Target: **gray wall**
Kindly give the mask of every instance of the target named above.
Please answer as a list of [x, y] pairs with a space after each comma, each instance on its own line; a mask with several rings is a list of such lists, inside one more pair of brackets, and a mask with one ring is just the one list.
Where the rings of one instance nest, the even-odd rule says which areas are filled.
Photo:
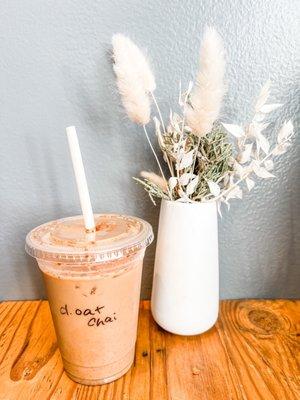
[[[157, 79], [157, 96], [164, 111], [168, 114], [169, 106], [176, 103], [179, 78], [186, 86], [196, 69], [199, 43], [205, 24], [212, 24], [218, 29], [225, 41], [228, 57], [227, 77], [230, 84], [224, 110], [224, 120], [241, 122], [251, 116], [253, 100], [262, 84], [269, 76], [275, 81], [274, 99], [287, 104], [275, 117], [280, 122], [287, 118], [293, 118], [297, 128], [299, 61], [298, 33], [296, 24], [297, 0], [289, 0], [184, 1], [176, 0], [126, 1], [64, 0], [2, 0], [0, 4], [0, 102], [1, 240], [0, 295], [2, 299], [26, 299], [44, 296], [41, 278], [34, 262], [23, 251], [25, 233], [35, 226], [52, 219], [79, 213], [79, 205], [65, 135], [65, 126], [76, 124], [83, 153], [94, 209], [99, 212], [112, 211], [137, 215], [151, 221], [156, 232], [159, 209], [151, 205], [146, 193], [130, 179], [142, 169], [155, 169], [155, 163], [140, 128], [128, 121], [120, 105], [108, 56], [112, 34], [120, 31], [129, 35], [151, 55]], [[231, 210], [220, 221], [221, 298], [260, 297], [299, 297], [299, 206], [299, 156], [296, 149], [297, 138], [293, 147], [276, 165], [276, 179], [262, 182], [242, 201], [233, 201]], [[150, 295], [155, 244], [148, 251], [144, 270], [142, 296], [146, 298]]]

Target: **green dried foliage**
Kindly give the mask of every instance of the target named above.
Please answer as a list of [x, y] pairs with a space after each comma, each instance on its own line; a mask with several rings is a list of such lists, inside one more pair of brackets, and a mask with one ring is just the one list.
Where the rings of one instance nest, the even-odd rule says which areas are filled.
[[169, 199], [170, 199], [167, 193], [166, 193], [158, 186], [149, 180], [147, 179], [140, 179], [135, 177], [133, 178], [137, 183], [141, 184], [148, 193], [150, 198], [154, 205], [156, 205], [154, 198], [159, 198], [168, 200]]
[[233, 170], [231, 161], [232, 157], [232, 146], [228, 141], [226, 132], [222, 131], [221, 127], [217, 126], [212, 132], [204, 137], [200, 138], [197, 157], [194, 170], [194, 174], [199, 175], [199, 183], [193, 197], [194, 200], [200, 200], [204, 197], [210, 194], [210, 191], [207, 182], [210, 181], [218, 183], [220, 187], [220, 182]]
[[[176, 200], [182, 198], [187, 189], [187, 186], [194, 177], [197, 176], [197, 183], [192, 192], [188, 194], [189, 200], [194, 201], [208, 200], [212, 195], [209, 187], [208, 182], [216, 182], [220, 188], [224, 187], [224, 180], [232, 170], [232, 146], [228, 140], [227, 133], [223, 130], [221, 125], [215, 124], [211, 132], [203, 137], [199, 138], [192, 133], [187, 125], [183, 127], [184, 120], [176, 114], [172, 114], [170, 120], [170, 124], [167, 129], [166, 133], [157, 132], [161, 149], [164, 154], [164, 158], [168, 163], [170, 169], [174, 172], [173, 176], [177, 181], [176, 185], [169, 186], [169, 194], [164, 191], [154, 183], [146, 179], [145, 180], [134, 178], [137, 182], [141, 183], [149, 194], [153, 202], [155, 197], [169, 199]], [[180, 154], [187, 154], [194, 149], [194, 159], [191, 165], [179, 170], [178, 166]], [[186, 182], [183, 182], [182, 175], [190, 174]]]

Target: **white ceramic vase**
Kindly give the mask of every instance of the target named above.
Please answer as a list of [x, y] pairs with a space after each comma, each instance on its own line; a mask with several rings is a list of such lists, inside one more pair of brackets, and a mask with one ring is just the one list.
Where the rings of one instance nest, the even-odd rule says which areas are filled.
[[151, 304], [152, 313], [155, 320], [161, 327], [170, 332], [181, 335], [195, 335], [205, 332], [214, 325], [218, 317], [219, 301], [219, 276], [218, 253], [218, 231], [217, 208], [215, 202], [201, 203], [185, 203], [163, 200], [161, 206], [155, 263]]

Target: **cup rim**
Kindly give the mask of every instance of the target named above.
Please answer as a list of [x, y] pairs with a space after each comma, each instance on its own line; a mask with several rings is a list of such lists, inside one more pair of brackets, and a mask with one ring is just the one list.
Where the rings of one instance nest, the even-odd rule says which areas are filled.
[[75, 216], [59, 219], [42, 224], [33, 229], [27, 234], [25, 244], [25, 251], [31, 256], [38, 260], [42, 260], [70, 264], [91, 264], [104, 263], [126, 257], [136, 253], [145, 248], [152, 243], [154, 237], [151, 225], [146, 221], [140, 218], [121, 214], [111, 213], [105, 213], [101, 214], [95, 214], [96, 219], [102, 216], [113, 218], [118, 218], [138, 222], [142, 229], [135, 235], [129, 237], [126, 244], [122, 243], [119, 245], [117, 244], [78, 251], [72, 247], [59, 247], [47, 242], [47, 246], [39, 241], [35, 239], [36, 235], [46, 230], [51, 224], [55, 227], [57, 224], [65, 222], [69, 220], [82, 218], [82, 216]]

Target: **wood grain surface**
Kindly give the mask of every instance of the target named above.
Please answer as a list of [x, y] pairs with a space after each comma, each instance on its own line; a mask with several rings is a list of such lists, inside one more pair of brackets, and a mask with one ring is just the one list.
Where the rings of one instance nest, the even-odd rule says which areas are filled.
[[78, 400], [227, 400], [300, 400], [300, 301], [284, 300], [258, 300], [242, 301], [222, 301], [219, 318], [215, 327], [205, 334], [191, 337], [181, 337], [167, 333], [159, 328], [152, 319], [148, 302], [142, 302], [139, 321], [138, 337], [134, 367], [122, 378], [115, 382], [107, 385], [91, 387], [80, 385], [73, 382], [64, 373], [50, 314], [48, 303], [44, 301], [4, 302], [0, 306], [0, 400], [7, 400], [63, 400], [67, 399]]

